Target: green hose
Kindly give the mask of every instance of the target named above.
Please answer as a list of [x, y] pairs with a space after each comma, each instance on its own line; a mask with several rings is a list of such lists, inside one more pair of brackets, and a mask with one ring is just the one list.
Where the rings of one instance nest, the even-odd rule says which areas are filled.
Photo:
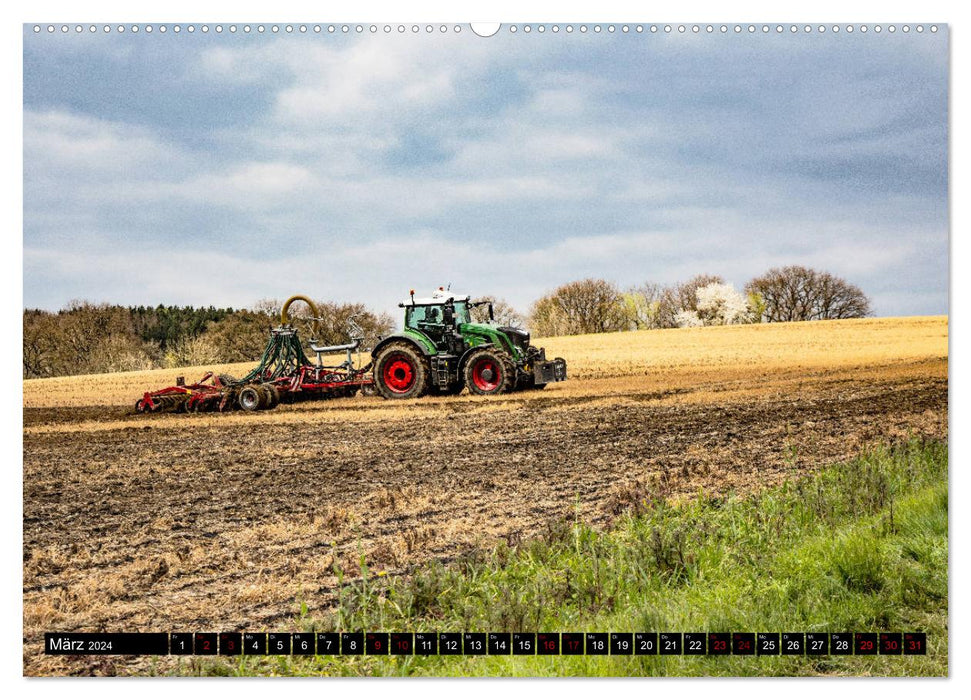
[[300, 367], [312, 364], [303, 349], [295, 329], [282, 330], [271, 330], [271, 336], [261, 358], [258, 366], [235, 384], [239, 385], [257, 381], [273, 380], [294, 374]]

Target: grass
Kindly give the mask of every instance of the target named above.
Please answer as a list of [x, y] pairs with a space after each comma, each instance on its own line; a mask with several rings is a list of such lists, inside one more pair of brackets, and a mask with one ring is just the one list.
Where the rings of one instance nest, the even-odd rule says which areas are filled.
[[574, 520], [552, 521], [542, 537], [477, 553], [452, 563], [427, 565], [402, 578], [375, 575], [362, 559], [360, 577], [342, 584], [339, 604], [326, 619], [299, 618], [300, 630], [445, 631], [925, 631], [928, 637], [928, 655], [903, 657], [337, 657], [195, 660], [175, 671], [180, 674], [235, 675], [648, 676], [857, 675], [947, 675], [948, 456], [946, 443], [915, 439], [901, 445], [874, 449], [854, 460], [752, 495], [715, 498], [704, 495], [678, 505], [661, 500], [637, 500], [604, 532]]

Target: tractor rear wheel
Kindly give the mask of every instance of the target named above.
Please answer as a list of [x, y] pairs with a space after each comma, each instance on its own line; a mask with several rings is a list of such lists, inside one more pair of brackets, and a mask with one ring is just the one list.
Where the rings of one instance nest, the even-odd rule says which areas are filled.
[[383, 347], [374, 364], [374, 385], [380, 395], [388, 399], [399, 399], [416, 398], [424, 395], [428, 390], [430, 372], [427, 360], [411, 344], [404, 342], [395, 342]]
[[505, 393], [513, 388], [515, 381], [515, 367], [513, 361], [506, 353], [489, 349], [482, 349], [471, 354], [465, 364], [463, 373], [465, 384], [473, 394], [486, 395]]

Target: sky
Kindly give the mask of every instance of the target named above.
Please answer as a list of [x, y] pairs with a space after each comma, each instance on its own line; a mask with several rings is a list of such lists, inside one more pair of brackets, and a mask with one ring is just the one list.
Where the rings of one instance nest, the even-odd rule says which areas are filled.
[[588, 24], [586, 32], [505, 26], [490, 39], [454, 25], [369, 31], [298, 30], [224, 31], [154, 31], [69, 32], [24, 29], [24, 306], [57, 310], [74, 298], [115, 303], [242, 306], [299, 293], [336, 301], [359, 301], [391, 313], [411, 288], [429, 291], [447, 283], [460, 292], [504, 298], [520, 310], [563, 283], [588, 277], [606, 278], [622, 288], [647, 282], [674, 283], [700, 273], [719, 274], [738, 288], [771, 267], [800, 263], [842, 276], [868, 293], [877, 316], [948, 313], [947, 31], [845, 32], [749, 30], [666, 32]]

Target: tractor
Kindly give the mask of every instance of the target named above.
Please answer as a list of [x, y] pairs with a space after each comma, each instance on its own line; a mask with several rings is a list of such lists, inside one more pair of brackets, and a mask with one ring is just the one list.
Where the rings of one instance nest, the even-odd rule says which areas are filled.
[[[355, 365], [351, 352], [359, 350], [364, 334], [352, 317], [348, 319], [350, 343], [321, 347], [313, 337], [308, 346], [316, 356], [316, 363], [309, 359], [288, 313], [290, 306], [299, 300], [309, 305], [312, 336], [319, 335], [319, 314], [311, 299], [300, 295], [289, 298], [282, 307], [280, 325], [271, 329], [269, 340], [257, 367], [240, 379], [208, 372], [199, 382], [187, 385], [183, 376], [172, 386], [145, 393], [134, 405], [138, 413], [166, 411], [186, 412], [272, 409], [282, 401], [331, 398], [378, 394], [389, 399], [415, 398], [426, 394], [455, 395], [467, 387], [472, 394], [489, 395], [527, 389], [541, 389], [551, 382], [566, 380], [566, 362], [560, 357], [548, 362], [544, 349], [530, 345], [530, 335], [522, 329], [502, 326], [495, 321], [493, 304], [490, 300], [475, 301], [440, 288], [431, 297], [416, 299], [412, 289], [409, 301], [399, 304], [404, 310], [404, 330], [378, 341], [372, 352], [372, 361], [361, 367]], [[478, 323], [472, 321], [471, 310], [487, 304], [489, 321]], [[345, 352], [347, 360], [337, 365], [324, 365], [324, 356]]]
[[[374, 389], [386, 399], [416, 398], [426, 394], [457, 395], [466, 387], [472, 394], [491, 395], [518, 390], [541, 389], [550, 383], [567, 379], [566, 362], [561, 358], [546, 360], [545, 349], [530, 345], [530, 334], [523, 329], [500, 325], [495, 321], [493, 303], [489, 300], [472, 301], [470, 296], [457, 294], [440, 288], [428, 298], [416, 298], [412, 289], [409, 300], [398, 304], [404, 311], [403, 330], [381, 340], [372, 350]], [[472, 309], [487, 305], [489, 321], [477, 323], [472, 321]]]

